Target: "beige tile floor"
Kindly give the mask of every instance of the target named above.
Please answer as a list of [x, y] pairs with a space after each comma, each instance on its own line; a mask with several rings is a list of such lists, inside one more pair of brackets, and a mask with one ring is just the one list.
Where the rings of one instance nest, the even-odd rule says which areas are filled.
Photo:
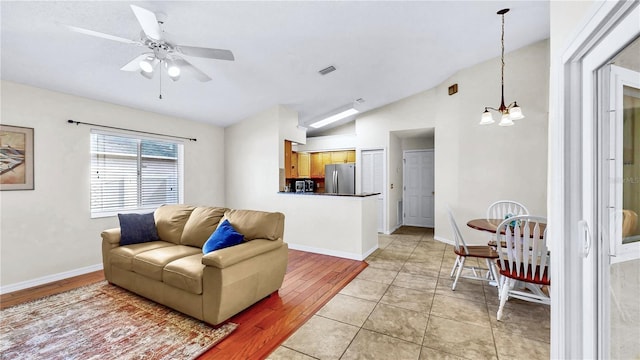
[[370, 265], [268, 357], [273, 360], [288, 359], [391, 359], [395, 360], [424, 359], [549, 359], [550, 311], [548, 306], [512, 299], [507, 302], [501, 323], [496, 320], [498, 304], [497, 289], [482, 282], [465, 279], [460, 280], [455, 291], [451, 290], [452, 281], [449, 276], [455, 257], [452, 247], [434, 240], [432, 229], [404, 227], [391, 235], [379, 235], [379, 249], [366, 260]]

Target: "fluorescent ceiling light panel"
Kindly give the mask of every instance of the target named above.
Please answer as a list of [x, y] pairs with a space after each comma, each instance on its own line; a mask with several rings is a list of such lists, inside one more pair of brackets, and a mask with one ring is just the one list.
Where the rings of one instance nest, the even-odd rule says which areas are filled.
[[329, 124], [337, 121], [352, 115], [359, 113], [359, 111], [353, 108], [351, 108], [346, 110], [328, 117], [324, 119], [311, 124], [308, 126], [315, 128], [320, 128]]

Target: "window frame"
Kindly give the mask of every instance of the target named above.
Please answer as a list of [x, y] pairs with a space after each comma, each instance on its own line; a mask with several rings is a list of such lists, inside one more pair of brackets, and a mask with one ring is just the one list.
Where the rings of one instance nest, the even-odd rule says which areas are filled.
[[[141, 170], [143, 159], [147, 157], [142, 155], [141, 148], [141, 142], [145, 140], [152, 141], [162, 141], [178, 145], [177, 146], [178, 175], [177, 180], [178, 184], [177, 195], [177, 204], [183, 203], [184, 195], [184, 141], [162, 137], [135, 134], [122, 132], [111, 131], [107, 131], [100, 129], [90, 129], [89, 154], [89, 205], [90, 217], [94, 219], [117, 216], [119, 214], [139, 213], [137, 214], [147, 213], [156, 209], [159, 205], [155, 205], [141, 206], [142, 196], [141, 190], [143, 185], [140, 181], [142, 174]], [[136, 163], [138, 183], [136, 189], [137, 208], [122, 208], [115, 210], [97, 211], [92, 208], [91, 197], [92, 199], [92, 189], [93, 183], [91, 177], [94, 170], [93, 163], [94, 159], [93, 146], [93, 134], [113, 136], [132, 139], [138, 141], [137, 148]]]

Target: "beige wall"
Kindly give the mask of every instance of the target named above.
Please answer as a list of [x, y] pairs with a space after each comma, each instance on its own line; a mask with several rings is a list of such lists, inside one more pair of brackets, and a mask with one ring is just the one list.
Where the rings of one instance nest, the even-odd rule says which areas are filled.
[[225, 193], [228, 207], [233, 208], [244, 208], [269, 211], [275, 209], [273, 202], [279, 189], [279, 170], [281, 161], [280, 154], [285, 154], [279, 149], [284, 147], [284, 142], [280, 143], [279, 114], [279, 107], [276, 106], [253, 116], [241, 122], [225, 128], [225, 161], [224, 174], [226, 181]]
[[[500, 99], [500, 59], [496, 58], [460, 71], [436, 87], [363, 114], [356, 119], [356, 136], [345, 135], [310, 138], [305, 146], [297, 147], [302, 150], [328, 150], [354, 144], [357, 150], [378, 148], [386, 150], [387, 174], [386, 229], [391, 232], [399, 222], [397, 218], [398, 203], [402, 198], [402, 151], [414, 145], [400, 139], [394, 132], [435, 128], [435, 136], [427, 142], [435, 149], [435, 236], [445, 242], [452, 239], [444, 207], [450, 203], [462, 225], [469, 219], [484, 216], [488, 205], [495, 200], [512, 199], [524, 203], [532, 213], [546, 216], [547, 139], [549, 82], [549, 41], [545, 40], [506, 54], [505, 83], [506, 101], [518, 100], [526, 117], [511, 127], [487, 126], [477, 125], [484, 106], [498, 107]], [[478, 233], [461, 225], [464, 235], [472, 242]], [[459, 93], [449, 97], [447, 87], [454, 83], [459, 83]], [[484, 242], [483, 236], [477, 242]]]
[[[532, 213], [546, 216], [547, 137], [549, 58], [549, 41], [545, 40], [506, 54], [505, 83], [505, 101], [517, 100], [526, 117], [511, 127], [479, 126], [478, 122], [484, 106], [498, 107], [500, 99], [500, 59], [496, 58], [460, 71], [439, 86], [362, 115], [356, 119], [356, 130], [359, 148], [382, 147], [388, 149], [387, 161], [389, 165], [388, 184], [394, 183], [394, 191], [390, 190], [387, 203], [388, 228], [392, 230], [396, 223], [397, 201], [401, 196], [398, 173], [393, 169], [402, 150], [398, 140], [388, 133], [395, 131], [412, 129], [435, 128], [435, 236], [444, 241], [452, 240], [445, 209], [445, 204], [451, 204], [461, 225], [471, 218], [483, 217], [489, 204], [495, 200], [512, 199], [525, 203]], [[462, 225], [463, 235], [471, 241], [484, 242], [484, 237]], [[459, 85], [459, 93], [449, 97], [447, 89], [453, 82]]]
[[1, 119], [3, 124], [34, 128], [35, 191], [0, 191], [0, 248], [1, 255], [0, 282], [3, 287], [101, 264], [101, 230], [118, 226], [117, 216], [91, 220], [89, 180], [90, 159], [89, 148], [91, 126], [67, 124], [67, 119], [119, 127], [197, 138], [197, 142], [185, 141], [184, 146], [184, 202], [194, 204], [224, 205], [223, 148], [224, 144], [223, 129], [214, 126], [161, 115], [14, 83], [1, 81], [2, 96]]
[[429, 137], [411, 138], [403, 138], [401, 145], [403, 151], [412, 150], [417, 150], [434, 149], [434, 136], [427, 136]]

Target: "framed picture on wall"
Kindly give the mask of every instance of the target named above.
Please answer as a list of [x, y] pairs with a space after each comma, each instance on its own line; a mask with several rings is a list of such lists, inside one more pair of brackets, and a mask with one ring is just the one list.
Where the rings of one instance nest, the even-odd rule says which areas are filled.
[[6, 125], [0, 125], [0, 190], [34, 190], [34, 129], [30, 128]]

